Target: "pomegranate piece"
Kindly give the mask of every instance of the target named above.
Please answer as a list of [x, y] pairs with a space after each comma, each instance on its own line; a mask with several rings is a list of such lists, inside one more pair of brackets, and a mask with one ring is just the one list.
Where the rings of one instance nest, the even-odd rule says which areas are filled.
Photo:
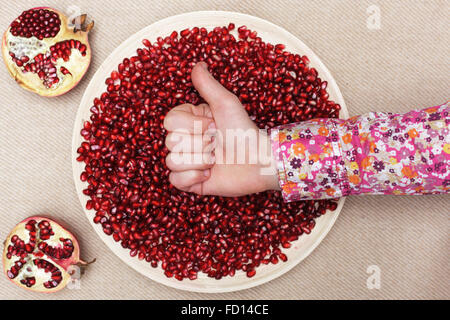
[[3, 265], [6, 276], [14, 283], [19, 286], [33, 291], [44, 292], [48, 293], [57, 291], [65, 287], [70, 279], [70, 271], [69, 267], [73, 265], [84, 266], [89, 264], [79, 259], [79, 246], [76, 238], [59, 224], [54, 221], [44, 217], [34, 216], [26, 219], [17, 225], [12, 231], [6, 240], [3, 255]]
[[65, 93], [77, 85], [88, 69], [91, 58], [91, 51], [88, 41], [88, 32], [93, 28], [93, 22], [86, 25], [86, 15], [82, 15], [70, 23], [63, 14], [54, 9], [46, 7], [40, 7], [27, 10], [14, 20], [4, 34], [2, 42], [2, 52], [5, 63], [11, 76], [24, 88], [43, 96], [57, 96]]
[[80, 179], [87, 184], [83, 192], [89, 198], [85, 208], [94, 212], [93, 222], [101, 225], [104, 232], [129, 251], [131, 256], [149, 262], [152, 267], [161, 267], [165, 275], [180, 280], [187, 279], [196, 280], [200, 271], [215, 279], [234, 275], [239, 270], [254, 278], [259, 266], [287, 261], [288, 257], [281, 251], [304, 234], [309, 234], [314, 227], [316, 218], [337, 207], [336, 201], [328, 200], [285, 203], [280, 192], [267, 192], [235, 198], [226, 198], [215, 196], [200, 196], [179, 191], [170, 184], [168, 178], [170, 171], [164, 164], [168, 151], [164, 145], [166, 132], [163, 125], [164, 117], [171, 108], [184, 103], [198, 104], [204, 102], [191, 83], [191, 70], [198, 61], [205, 61], [213, 75], [229, 90], [238, 96], [251, 118], [262, 129], [318, 117], [338, 117], [340, 106], [328, 99], [327, 82], [321, 80], [316, 70], [310, 66], [307, 57], [285, 51], [284, 45], [266, 43], [253, 31], [244, 26], [237, 28], [232, 22], [226, 27], [217, 27], [211, 30], [196, 27], [175, 32], [166, 37], [158, 37], [154, 43], [144, 38], [142, 48], [138, 48], [134, 56], [124, 59], [105, 81], [107, 90], [93, 101], [90, 119], [86, 121], [80, 133], [84, 139], [79, 148], [77, 160], [86, 163]]

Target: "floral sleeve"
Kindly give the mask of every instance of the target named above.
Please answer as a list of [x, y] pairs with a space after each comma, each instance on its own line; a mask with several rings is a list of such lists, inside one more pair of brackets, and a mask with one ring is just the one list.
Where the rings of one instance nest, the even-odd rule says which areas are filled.
[[280, 185], [285, 201], [312, 199], [335, 198], [349, 195], [366, 194], [416, 194], [447, 193], [450, 189], [450, 107], [448, 102], [440, 106], [409, 112], [405, 114], [373, 113], [344, 120], [338, 119], [317, 119], [282, 126], [272, 129], [271, 134], [273, 152], [277, 161], [277, 168]]

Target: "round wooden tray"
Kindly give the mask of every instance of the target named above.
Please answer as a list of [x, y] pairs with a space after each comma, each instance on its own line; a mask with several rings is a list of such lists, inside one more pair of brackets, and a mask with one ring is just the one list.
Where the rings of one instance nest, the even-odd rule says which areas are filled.
[[99, 236], [116, 255], [127, 264], [142, 274], [158, 282], [174, 288], [191, 291], [215, 293], [236, 291], [260, 285], [278, 277], [287, 272], [310, 254], [323, 239], [332, 227], [340, 212], [345, 200], [340, 198], [337, 210], [328, 213], [316, 220], [316, 225], [311, 234], [302, 236], [293, 243], [292, 247], [284, 251], [288, 257], [288, 262], [260, 266], [254, 278], [248, 278], [244, 272], [236, 272], [235, 277], [227, 277], [217, 280], [208, 277], [200, 272], [197, 280], [186, 280], [180, 281], [165, 276], [161, 268], [152, 268], [149, 263], [130, 256], [128, 250], [124, 250], [119, 243], [115, 242], [112, 237], [105, 235], [100, 224], [93, 224], [94, 210], [86, 210], [85, 205], [89, 198], [82, 193], [83, 189], [87, 187], [87, 183], [81, 182], [80, 175], [84, 169], [84, 163], [76, 162], [77, 150], [82, 141], [80, 131], [84, 121], [90, 119], [90, 108], [95, 97], [99, 97], [106, 89], [105, 80], [124, 58], [133, 56], [137, 48], [142, 46], [142, 39], [146, 38], [153, 42], [159, 36], [167, 36], [174, 30], [178, 31], [196, 26], [211, 29], [216, 26], [225, 26], [232, 22], [237, 26], [246, 25], [249, 29], [256, 30], [263, 41], [275, 44], [281, 43], [286, 45], [286, 50], [303, 55], [307, 55], [310, 60], [310, 65], [317, 69], [320, 77], [328, 82], [328, 90], [330, 98], [341, 105], [341, 118], [348, 118], [348, 112], [341, 93], [333, 77], [318, 57], [300, 40], [284, 29], [265, 20], [252, 16], [240, 13], [219, 11], [199, 11], [170, 17], [154, 23], [133, 35], [116, 48], [104, 62], [97, 71], [90, 82], [84, 94], [77, 114], [73, 132], [72, 151], [72, 158], [73, 174], [77, 192], [84, 211], [92, 226]]

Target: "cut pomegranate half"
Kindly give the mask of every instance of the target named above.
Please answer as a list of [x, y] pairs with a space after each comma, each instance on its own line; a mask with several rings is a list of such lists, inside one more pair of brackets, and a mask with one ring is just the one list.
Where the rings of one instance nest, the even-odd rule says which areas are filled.
[[11, 232], [6, 240], [3, 255], [3, 263], [4, 271], [8, 278], [14, 283], [19, 286], [33, 291], [44, 292], [48, 293], [57, 291], [65, 287], [71, 278], [71, 272], [70, 268], [72, 265], [83, 266], [89, 264], [81, 260], [79, 256], [80, 252], [78, 243], [74, 235], [53, 220], [44, 217], [34, 216], [26, 219], [18, 224]]
[[91, 58], [91, 51], [88, 41], [88, 33], [93, 27], [93, 22], [86, 25], [86, 14], [81, 15], [69, 23], [66, 16], [54, 9], [46, 7], [40, 7], [24, 11], [18, 18], [14, 20], [4, 34], [2, 42], [2, 52], [7, 69], [20, 86], [28, 90], [43, 96], [57, 96], [65, 93], [76, 86], [88, 69]]

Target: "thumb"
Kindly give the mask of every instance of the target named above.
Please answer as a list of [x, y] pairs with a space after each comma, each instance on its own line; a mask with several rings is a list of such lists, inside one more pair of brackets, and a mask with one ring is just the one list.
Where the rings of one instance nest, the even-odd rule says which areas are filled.
[[191, 78], [196, 89], [209, 105], [216, 123], [220, 126], [220, 122], [225, 123], [225, 121], [236, 120], [243, 117], [248, 118], [248, 116], [244, 108], [237, 97], [220, 84], [211, 74], [208, 70], [205, 62], [198, 62], [192, 70]]

